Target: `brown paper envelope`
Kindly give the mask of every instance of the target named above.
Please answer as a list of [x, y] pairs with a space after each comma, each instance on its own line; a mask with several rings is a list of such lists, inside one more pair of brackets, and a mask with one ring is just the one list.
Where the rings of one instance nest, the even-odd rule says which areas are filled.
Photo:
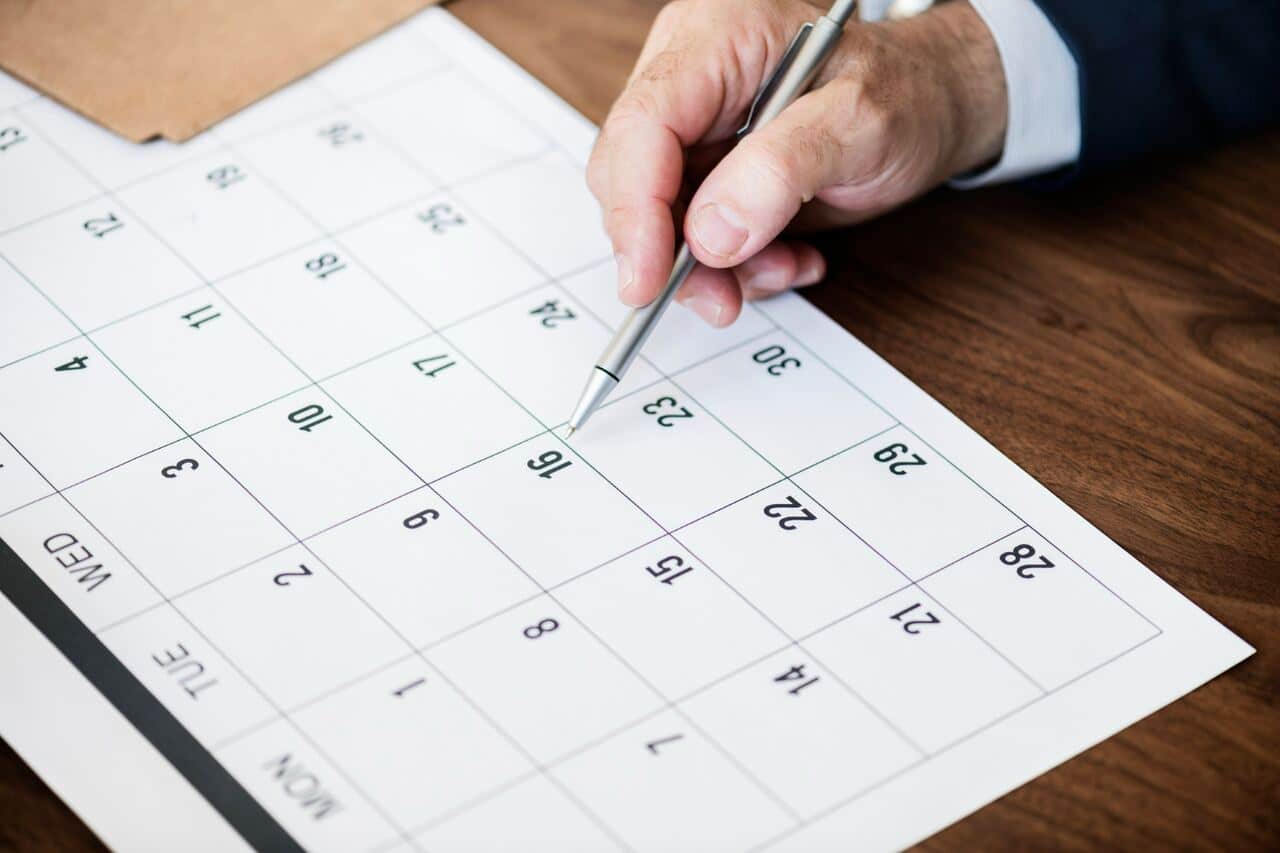
[[0, 0], [0, 67], [70, 107], [127, 138], [139, 142], [158, 136], [181, 142], [438, 0], [12, 0]]

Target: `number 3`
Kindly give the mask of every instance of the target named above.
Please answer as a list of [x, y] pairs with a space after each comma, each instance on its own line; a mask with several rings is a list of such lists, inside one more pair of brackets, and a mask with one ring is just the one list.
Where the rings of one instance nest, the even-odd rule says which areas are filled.
[[172, 479], [177, 477], [178, 473], [188, 470], [195, 470], [199, 468], [199, 464], [195, 459], [185, 458], [172, 465], [161, 468], [161, 475], [166, 478]]

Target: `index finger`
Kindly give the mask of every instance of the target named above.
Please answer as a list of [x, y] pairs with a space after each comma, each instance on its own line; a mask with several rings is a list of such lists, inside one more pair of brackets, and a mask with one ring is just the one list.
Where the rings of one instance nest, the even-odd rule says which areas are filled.
[[589, 169], [592, 187], [604, 210], [606, 228], [613, 244], [618, 270], [620, 299], [631, 305], [644, 305], [656, 297], [671, 271], [676, 233], [671, 209], [680, 192], [685, 163], [684, 149], [711, 131], [724, 104], [724, 86], [716, 67], [715, 50], [696, 34], [666, 22], [661, 15], [634, 75], [605, 121]]

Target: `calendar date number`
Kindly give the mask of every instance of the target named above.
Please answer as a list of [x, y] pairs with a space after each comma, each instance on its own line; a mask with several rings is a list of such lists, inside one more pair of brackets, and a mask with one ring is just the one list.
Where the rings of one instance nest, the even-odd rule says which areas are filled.
[[693, 418], [694, 414], [686, 407], [679, 404], [675, 398], [668, 396], [663, 396], [654, 401], [643, 406], [643, 412], [654, 417], [658, 426], [666, 428], [673, 427], [679, 420]]
[[778, 527], [786, 531], [794, 531], [800, 523], [816, 521], [817, 517], [812, 511], [804, 507], [799, 500], [789, 494], [784, 501], [767, 505], [763, 508], [763, 514], [767, 517], [777, 520]]
[[784, 347], [775, 344], [766, 347], [752, 354], [753, 361], [764, 366], [767, 373], [772, 376], [781, 376], [785, 371], [799, 368], [803, 365], [800, 360], [790, 355]]
[[551, 479], [555, 474], [568, 468], [572, 465], [572, 461], [564, 458], [563, 454], [559, 451], [552, 450], [543, 453], [535, 459], [528, 460], [526, 464], [529, 469], [538, 472], [538, 476], [545, 479]]
[[873, 455], [876, 461], [887, 465], [890, 472], [894, 475], [902, 476], [908, 474], [911, 466], [923, 466], [928, 463], [918, 454], [913, 452], [903, 443], [893, 443], [877, 451]]
[[0, 128], [0, 153], [7, 152], [10, 148], [28, 140], [29, 138], [21, 128], [10, 126]]
[[941, 620], [930, 611], [924, 610], [919, 602], [893, 614], [888, 618], [900, 623], [904, 632], [913, 635], [918, 635], [925, 626], [940, 624]]
[[1024, 579], [1035, 579], [1037, 570], [1054, 568], [1055, 564], [1042, 554], [1038, 554], [1035, 548], [1029, 544], [1023, 543], [1015, 546], [1010, 550], [1002, 553], [999, 559], [1006, 566], [1016, 567], [1015, 571], [1018, 577]]

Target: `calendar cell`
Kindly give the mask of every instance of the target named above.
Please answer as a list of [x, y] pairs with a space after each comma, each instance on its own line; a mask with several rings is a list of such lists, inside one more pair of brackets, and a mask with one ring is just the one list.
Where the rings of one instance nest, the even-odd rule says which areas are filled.
[[42, 135], [38, 134], [22, 112], [10, 110], [0, 112], [0, 186], [5, 187], [5, 202], [0, 208], [0, 232], [24, 224], [74, 203], [98, 195], [100, 190]]
[[437, 482], [434, 488], [542, 586], [555, 585], [662, 535], [662, 530], [584, 462], [567, 445], [549, 434], [525, 442]]
[[[0, 367], [42, 349], [78, 336], [79, 332], [37, 289], [7, 263], [0, 261], [0, 303], [6, 307], [0, 318]], [[0, 239], [0, 252], [5, 251], [2, 237]]]
[[447, 326], [537, 286], [545, 278], [499, 236], [451, 197], [437, 195], [350, 229], [341, 236], [342, 241], [380, 278], [437, 328]]
[[314, 551], [414, 646], [421, 648], [539, 592], [536, 586], [488, 541], [431, 490], [424, 488], [327, 531], [309, 542]]
[[409, 199], [428, 193], [434, 186], [422, 172], [380, 138], [379, 132], [350, 111], [340, 110], [312, 116], [299, 123], [240, 144], [239, 151], [285, 195], [296, 202], [327, 230], [335, 230], [379, 213]]
[[271, 720], [276, 714], [264, 697], [246, 681], [233, 664], [211, 645], [171, 606], [166, 604], [152, 609], [106, 630], [100, 636], [103, 642], [146, 687], [205, 745], [211, 746], [252, 726]]
[[107, 355], [161, 407], [189, 432], [198, 431], [309, 384], [307, 378], [252, 327], [217, 293], [207, 288], [163, 304], [94, 333], [93, 338]]
[[[183, 440], [106, 472], [67, 491], [68, 497], [117, 545], [166, 597], [171, 597], [219, 575], [241, 567], [294, 542], [293, 538], [256, 501], [192, 440]], [[122, 492], [132, 496], [128, 503], [118, 500]]]
[[433, 335], [326, 381], [322, 386], [427, 482], [439, 478], [541, 432], [543, 427], [451, 345]]
[[661, 706], [661, 700], [550, 597], [544, 596], [500, 615], [431, 650], [430, 657], [448, 679], [539, 761], [545, 763], [642, 717]]
[[215, 756], [260, 804], [307, 850], [343, 852], [370, 849], [396, 839], [397, 831], [335, 765], [288, 721], [280, 720], [253, 732], [215, 751]]
[[381, 671], [297, 712], [293, 718], [321, 749], [361, 783], [362, 790], [384, 809], [395, 823], [406, 828], [421, 825], [519, 778], [533, 769], [532, 764], [445, 681], [417, 657]]
[[6, 402], [0, 414], [0, 430], [27, 458], [33, 466], [58, 487], [63, 487], [182, 437], [180, 430], [85, 339], [78, 339], [0, 369], [0, 399]]
[[905, 428], [897, 427], [799, 474], [794, 481], [912, 579], [918, 579], [1022, 526], [1019, 520], [949, 462]]
[[[491, 92], [480, 89], [460, 71], [450, 70], [426, 75], [421, 79], [362, 102], [360, 112], [400, 148], [414, 158], [430, 173], [446, 184], [452, 184], [544, 150], [550, 143], [522, 121], [510, 107], [497, 101]], [[448, 127], [440, 125], [440, 116], [449, 116]]]
[[428, 327], [384, 288], [338, 244], [324, 240], [295, 250], [220, 283], [217, 289], [247, 317], [249, 321], [313, 378], [328, 376], [428, 333]]
[[[508, 390], [545, 425], [564, 423], [576, 403], [588, 371], [610, 339], [609, 331], [559, 288], [551, 285], [520, 297], [450, 329], [447, 336], [499, 384]], [[648, 365], [637, 363], [614, 392], [614, 400], [660, 378]]]
[[201, 134], [179, 144], [160, 139], [152, 140], [141, 144], [129, 141], [51, 100], [43, 99], [22, 109], [22, 115], [48, 137], [55, 139], [66, 154], [105, 189], [116, 189], [127, 183], [155, 174], [210, 152], [217, 145], [209, 134]]
[[1041, 695], [1036, 686], [929, 596], [914, 587], [898, 593], [807, 639], [804, 646], [867, 702], [924, 751], [934, 753]]
[[793, 825], [793, 818], [682, 717], [666, 711], [555, 767], [552, 772], [635, 851], [748, 850]]
[[448, 63], [446, 57], [418, 31], [410, 26], [393, 28], [355, 47], [313, 73], [309, 79], [344, 101], [358, 99], [446, 67]]
[[13, 446], [0, 435], [0, 516], [52, 493], [53, 489], [17, 451]]
[[49, 217], [0, 237], [0, 251], [56, 304], [82, 329], [90, 330], [199, 287], [203, 282], [184, 262], [158, 240], [145, 225], [109, 198], [100, 198]]
[[540, 269], [554, 277], [562, 277], [611, 257], [612, 249], [601, 222], [598, 204], [588, 191], [582, 167], [558, 151], [553, 151], [457, 186], [456, 191], [476, 212], [509, 238]]
[[755, 665], [680, 704], [689, 716], [802, 816], [809, 817], [914, 763], [921, 755], [887, 723], [800, 649], [791, 648]]
[[573, 437], [573, 447], [668, 530], [675, 529], [780, 479], [780, 475], [751, 449], [721, 425], [678, 386], [666, 380], [600, 410], [585, 429]]
[[519, 850], [523, 853], [564, 853], [568, 851], [605, 851], [621, 849], [593, 819], [544, 776], [538, 775], [414, 837], [433, 853], [480, 853], [484, 851]]
[[[796, 340], [781, 332], [763, 336], [691, 369], [678, 378], [681, 385], [755, 449], [788, 475], [837, 453], [895, 425], [894, 419], [806, 350]], [[797, 425], [795, 413], [809, 409], [812, 400], [823, 400], [822, 415]]]
[[46, 498], [0, 518], [0, 537], [35, 571], [54, 593], [92, 630], [96, 631], [159, 602], [161, 597], [129, 564], [108, 540], [59, 495]]
[[219, 122], [211, 133], [218, 139], [233, 143], [239, 142], [332, 110], [339, 107], [333, 95], [310, 78], [303, 78], [270, 94]]
[[318, 228], [272, 188], [235, 153], [224, 148], [117, 192], [121, 203], [153, 228], [157, 235], [208, 280], [216, 280], [318, 237]]
[[680, 540], [792, 637], [801, 637], [907, 585], [908, 580], [792, 483], [784, 482], [743, 499], [679, 531]]
[[[768, 332], [772, 324], [750, 304], [745, 306], [738, 320], [726, 328], [714, 328], [678, 303], [668, 310], [645, 344], [641, 356], [642, 362], [649, 362], [667, 375], [677, 374], [695, 364], [731, 350]], [[632, 310], [618, 299], [616, 266], [610, 259], [568, 277], [562, 282], [565, 288], [612, 331], [619, 327]]]
[[1054, 689], [1152, 637], [1157, 631], [1145, 618], [1028, 527], [924, 580], [921, 585], [1046, 689]]
[[327, 567], [302, 546], [295, 546], [179, 597], [175, 605], [210, 642], [240, 667], [246, 677], [276, 705], [288, 710], [409, 653], [406, 644]]
[[215, 457], [294, 534], [303, 538], [405, 493], [421, 484], [417, 477], [317, 388], [288, 396], [202, 433], [199, 442]]
[[669, 537], [623, 557], [556, 591], [561, 601], [668, 698], [680, 697], [788, 642], [785, 637], [725, 583]]

